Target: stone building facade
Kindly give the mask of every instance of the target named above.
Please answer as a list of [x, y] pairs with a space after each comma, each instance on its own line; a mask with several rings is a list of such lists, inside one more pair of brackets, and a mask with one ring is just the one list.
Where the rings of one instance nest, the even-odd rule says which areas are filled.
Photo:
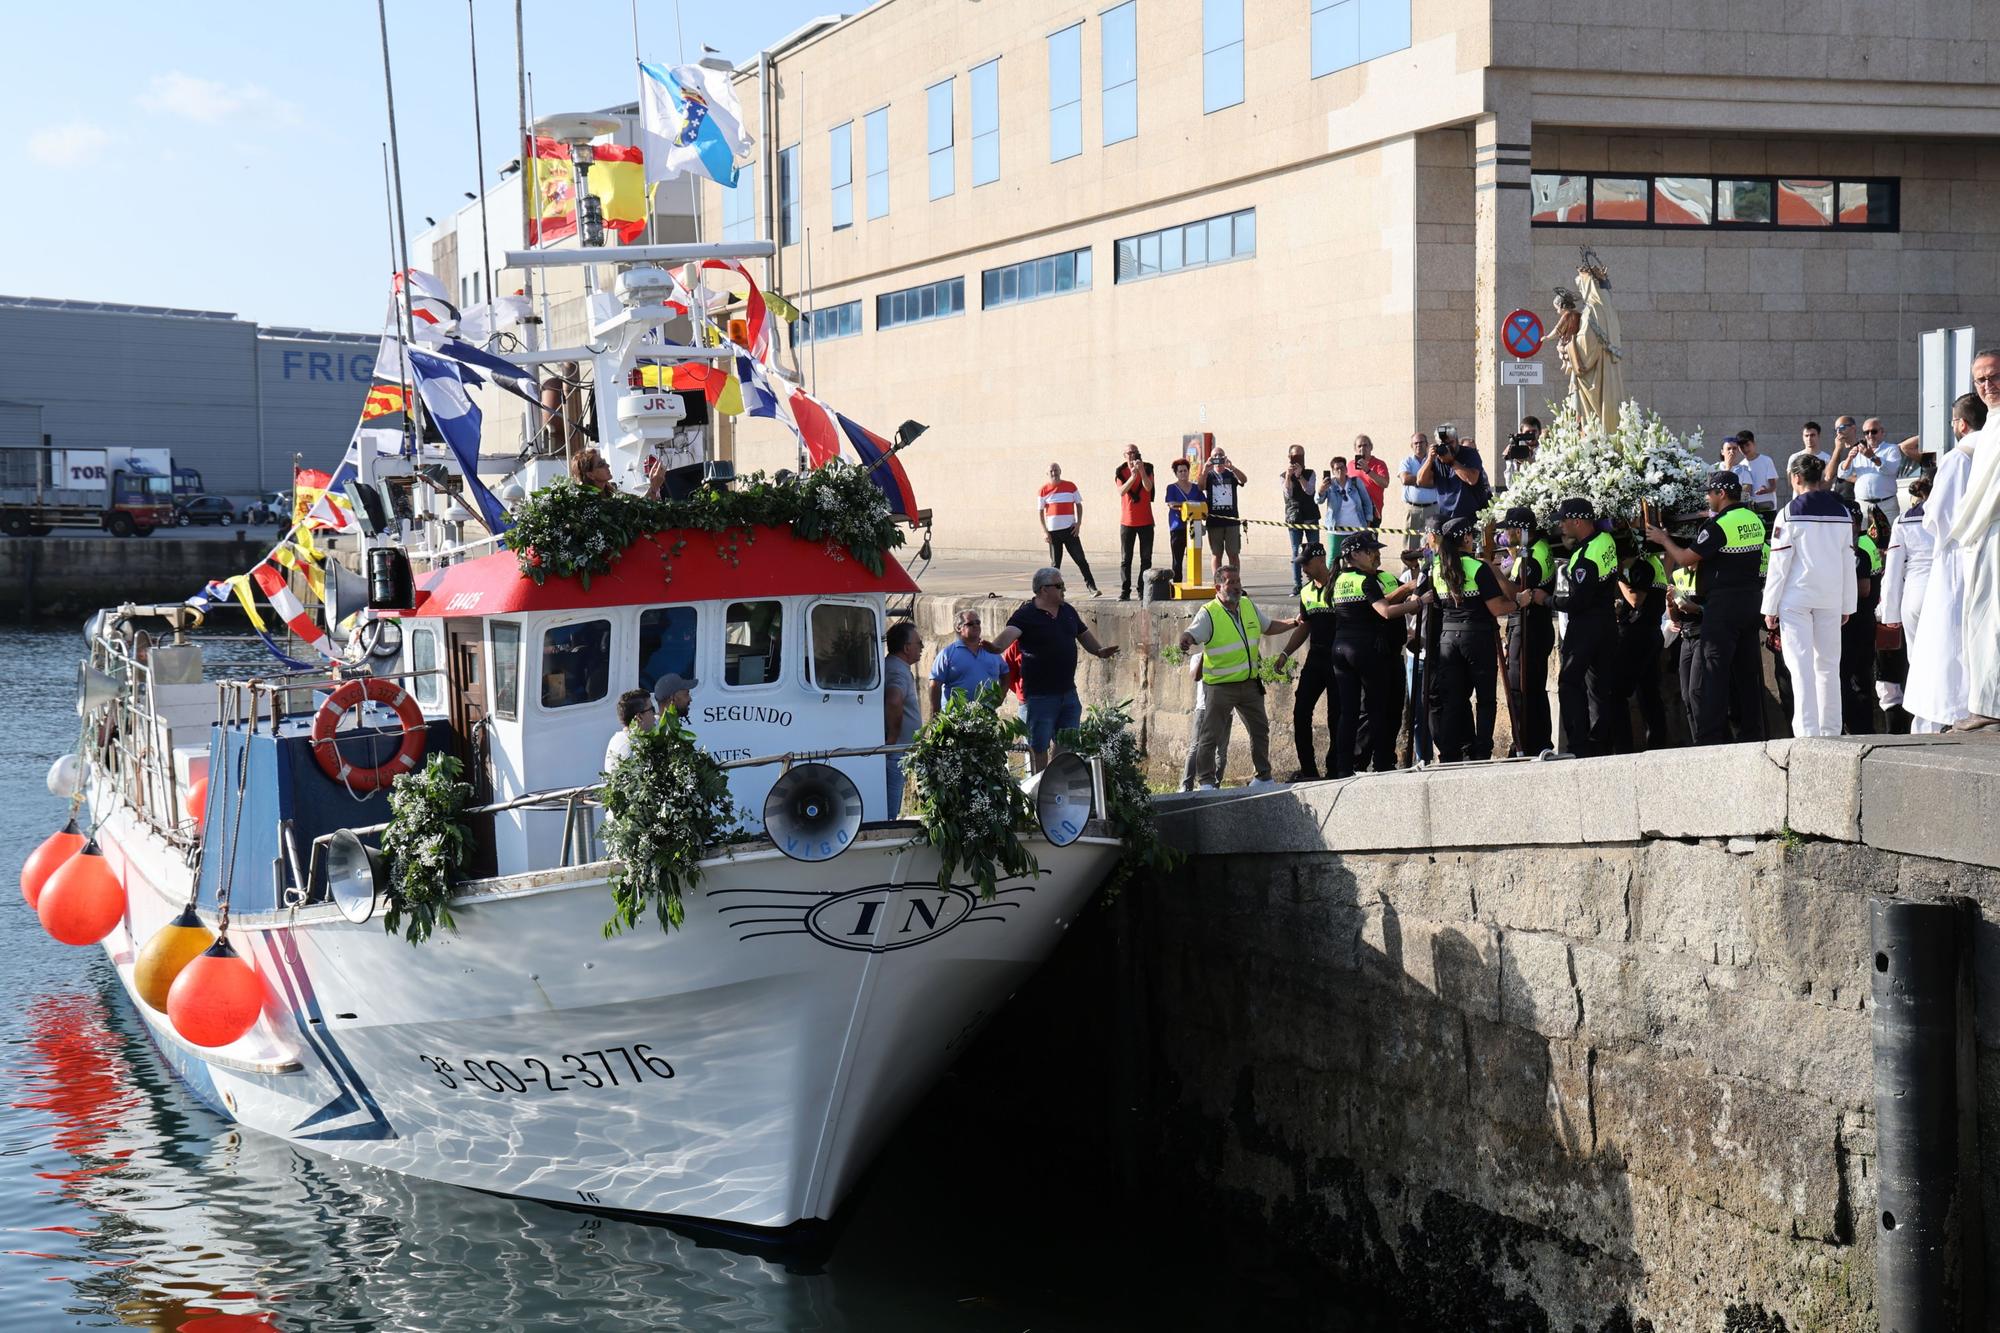
[[[1498, 324], [1520, 305], [1544, 312], [1585, 244], [1606, 260], [1625, 327], [1627, 388], [1681, 429], [1747, 427], [1787, 448], [1805, 417], [1881, 413], [1894, 431], [1915, 430], [1917, 334], [1938, 325], [1996, 325], [2000, 286], [1992, 229], [2000, 224], [2000, 90], [1989, 77], [2000, 56], [1968, 0], [1842, 2], [1454, 0], [1023, 0], [883, 0], [850, 19], [811, 25], [738, 68], [738, 92], [758, 151], [736, 191], [707, 193], [703, 237], [777, 237], [770, 282], [819, 318], [820, 336], [799, 348], [802, 374], [843, 411], [881, 429], [913, 416], [934, 428], [906, 461], [954, 549], [1033, 550], [1035, 493], [1049, 460], [1085, 482], [1089, 546], [1111, 545], [1111, 470], [1129, 439], [1163, 462], [1190, 432], [1211, 431], [1253, 475], [1250, 515], [1278, 517], [1276, 477], [1287, 444], [1303, 442], [1316, 466], [1365, 431], [1394, 465], [1413, 430], [1451, 419], [1490, 448], [1512, 430], [1516, 394], [1499, 384]], [[791, 439], [757, 422], [739, 436], [740, 466], [784, 464]], [[1559, 375], [1547, 349], [1548, 389], [1528, 391], [1528, 409], [1547, 415]]]

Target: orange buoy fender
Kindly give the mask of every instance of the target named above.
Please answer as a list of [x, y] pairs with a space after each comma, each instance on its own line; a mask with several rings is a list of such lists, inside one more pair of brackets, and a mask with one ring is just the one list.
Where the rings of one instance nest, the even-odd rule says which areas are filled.
[[251, 964], [236, 954], [226, 939], [218, 939], [209, 949], [187, 963], [170, 986], [166, 1009], [176, 1033], [192, 1044], [206, 1048], [225, 1047], [248, 1033], [261, 1015], [265, 989]]
[[83, 947], [100, 942], [122, 921], [126, 908], [126, 892], [93, 838], [57, 869], [44, 886], [37, 903], [37, 914], [48, 934], [62, 942]]
[[27, 858], [20, 873], [20, 883], [25, 900], [31, 908], [37, 908], [39, 898], [48, 880], [60, 866], [82, 849], [86, 842], [72, 817], [62, 829], [46, 838]]
[[204, 776], [190, 785], [184, 799], [184, 812], [190, 820], [200, 823], [204, 818], [208, 789], [208, 779]]
[[[359, 792], [373, 791], [390, 785], [394, 778], [414, 770], [423, 757], [426, 737], [422, 712], [414, 698], [393, 681], [369, 677], [348, 680], [335, 689], [315, 715], [311, 731], [312, 750], [316, 763], [331, 778]], [[395, 710], [403, 729], [402, 742], [396, 754], [383, 764], [368, 769], [349, 765], [341, 755], [334, 740], [335, 730], [346, 713], [366, 699], [386, 704]]]
[[210, 948], [218, 938], [189, 907], [153, 934], [140, 950], [135, 960], [133, 979], [134, 988], [144, 1003], [160, 1013], [167, 1013], [171, 987], [186, 966]]

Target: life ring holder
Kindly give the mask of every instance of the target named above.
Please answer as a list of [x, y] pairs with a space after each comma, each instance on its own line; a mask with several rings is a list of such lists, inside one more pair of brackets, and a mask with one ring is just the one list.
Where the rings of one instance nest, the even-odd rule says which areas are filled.
[[[426, 737], [424, 717], [415, 699], [396, 682], [370, 677], [350, 679], [336, 688], [315, 714], [310, 736], [315, 761], [326, 775], [360, 794], [388, 787], [394, 778], [415, 769], [424, 754]], [[403, 728], [402, 741], [395, 755], [383, 764], [370, 768], [355, 767], [342, 758], [333, 735], [347, 713], [366, 699], [393, 707]]]

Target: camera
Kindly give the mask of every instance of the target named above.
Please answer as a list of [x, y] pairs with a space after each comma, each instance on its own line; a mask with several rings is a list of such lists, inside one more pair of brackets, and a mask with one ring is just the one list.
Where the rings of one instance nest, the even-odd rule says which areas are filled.
[[1523, 432], [1511, 435], [1505, 457], [1508, 461], [1524, 461], [1532, 458], [1537, 448], [1538, 440], [1532, 433]]

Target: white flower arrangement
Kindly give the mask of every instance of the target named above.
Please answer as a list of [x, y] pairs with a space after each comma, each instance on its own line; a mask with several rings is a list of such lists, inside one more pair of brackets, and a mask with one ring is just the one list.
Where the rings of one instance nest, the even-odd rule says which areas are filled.
[[1578, 496], [1591, 500], [1601, 518], [1637, 522], [1643, 500], [1672, 516], [1705, 512], [1706, 479], [1716, 466], [1704, 457], [1701, 429], [1682, 438], [1667, 428], [1659, 417], [1630, 399], [1622, 405], [1617, 429], [1608, 433], [1595, 421], [1584, 427], [1568, 417], [1558, 419], [1542, 436], [1535, 459], [1521, 468], [1507, 490], [1495, 496], [1483, 519], [1496, 522], [1509, 507], [1529, 506], [1545, 528], [1554, 526], [1556, 508], [1563, 500]]

